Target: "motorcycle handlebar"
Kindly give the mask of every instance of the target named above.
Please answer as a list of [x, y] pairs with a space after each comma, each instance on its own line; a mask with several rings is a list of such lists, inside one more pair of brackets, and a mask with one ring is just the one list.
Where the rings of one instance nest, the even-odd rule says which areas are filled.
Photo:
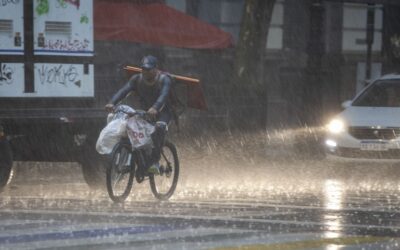
[[128, 117], [138, 116], [145, 120], [150, 122], [154, 120], [152, 116], [146, 111], [142, 110], [136, 110], [133, 112], [131, 112], [123, 110], [114, 110], [113, 113], [117, 113], [120, 112], [128, 115]]

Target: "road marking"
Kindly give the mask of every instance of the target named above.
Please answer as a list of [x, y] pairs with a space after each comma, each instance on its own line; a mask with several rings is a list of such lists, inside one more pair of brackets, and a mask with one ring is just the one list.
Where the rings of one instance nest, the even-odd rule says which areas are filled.
[[36, 241], [61, 240], [71, 239], [90, 238], [102, 237], [117, 236], [126, 235], [141, 234], [155, 232], [160, 232], [179, 229], [175, 227], [163, 226], [157, 225], [159, 226], [146, 226], [124, 227], [107, 228], [99, 229], [74, 230], [70, 231], [62, 232], [47, 233], [33, 234], [29, 234], [6, 236], [0, 236], [0, 244], [6, 244], [23, 243]]
[[[82, 249], [89, 247], [96, 248], [106, 246], [113, 248], [117, 245], [146, 245], [170, 243], [177, 243], [185, 245], [186, 240], [192, 241], [195, 239], [201, 240], [206, 239], [217, 239], [231, 237], [242, 237], [255, 234], [253, 230], [241, 230], [237, 229], [192, 227], [188, 226], [184, 227], [174, 226], [147, 226], [145, 225], [125, 227], [106, 227], [106, 224], [93, 223], [89, 228], [81, 229], [82, 225], [78, 224], [73, 227], [66, 227], [62, 225], [58, 228], [35, 228], [28, 231], [21, 232], [18, 230], [11, 231], [9, 235], [5, 236], [0, 234], [0, 249], [6, 248], [19, 249], [32, 249], [32, 246], [40, 246], [40, 248], [50, 249], [67, 246], [70, 248], [75, 247]], [[46, 229], [50, 231], [41, 231]]]
[[[123, 217], [152, 219], [156, 218], [163, 219], [168, 219], [172, 220], [176, 219], [191, 220], [220, 221], [227, 222], [234, 222], [257, 223], [265, 223], [286, 225], [313, 226], [330, 226], [325, 222], [312, 222], [308, 221], [288, 220], [284, 220], [280, 219], [276, 220], [272, 219], [257, 219], [237, 218], [233, 218], [229, 216], [214, 216], [210, 215], [206, 216], [190, 215], [162, 214], [140, 213], [117, 213], [115, 212], [111, 214], [108, 212], [89, 212], [85, 214], [106, 217], [115, 217], [119, 216]], [[2, 210], [0, 213], [25, 214], [39, 214], [58, 215], [62, 214], [71, 215], [80, 215], [83, 213], [79, 211], [56, 210], [58, 211], [40, 210], [35, 211], [31, 210], [18, 209], [12, 210], [6, 209], [8, 210]], [[383, 225], [354, 224], [341, 224], [342, 229], [343, 228], [370, 229], [387, 229], [393, 231], [400, 231], [400, 226], [388, 225], [387, 226]]]
[[318, 248], [326, 247], [329, 245], [343, 245], [347, 246], [352, 245], [366, 244], [377, 243], [391, 240], [391, 238], [383, 237], [366, 237], [357, 236], [353, 237], [346, 237], [334, 238], [315, 240], [299, 241], [282, 243], [272, 244], [265, 244], [245, 245], [234, 247], [224, 247], [212, 248], [212, 250], [292, 250]]
[[[197, 203], [198, 206], [205, 205], [213, 205], [217, 206], [227, 204], [241, 207], [260, 208], [258, 207], [273, 208], [282, 208], [293, 209], [310, 210], [333, 211], [337, 211], [333, 209], [327, 209], [324, 205], [319, 206], [307, 205], [297, 205], [291, 204], [287, 205], [281, 204], [268, 203], [256, 201], [252, 203], [248, 201], [244, 200], [241, 203], [239, 199], [232, 202], [226, 203], [222, 201], [194, 201], [196, 202], [181, 200], [183, 201], [176, 201], [176, 203], [183, 204], [193, 204]], [[391, 209], [387, 209], [388, 207], [384, 205], [377, 207], [369, 207], [365, 208], [361, 207], [345, 207], [340, 210], [345, 212], [349, 211], [349, 212], [353, 211], [374, 212], [390, 212], [399, 213], [400, 209], [395, 209], [398, 208], [394, 205], [391, 206]]]

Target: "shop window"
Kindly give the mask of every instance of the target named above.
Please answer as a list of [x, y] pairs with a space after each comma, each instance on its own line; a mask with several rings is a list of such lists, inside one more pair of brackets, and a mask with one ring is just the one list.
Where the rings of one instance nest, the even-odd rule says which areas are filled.
[[268, 34], [267, 41], [267, 49], [282, 49], [283, 45], [282, 46], [283, 34], [284, 6], [284, 2], [283, 0], [279, 0], [275, 3], [272, 15], [271, 22]]

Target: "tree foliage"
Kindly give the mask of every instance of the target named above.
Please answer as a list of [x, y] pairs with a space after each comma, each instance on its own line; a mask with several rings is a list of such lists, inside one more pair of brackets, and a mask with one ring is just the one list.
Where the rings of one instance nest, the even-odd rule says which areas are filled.
[[[275, 0], [246, 0], [244, 5], [239, 37], [235, 53], [234, 76], [233, 82], [234, 86], [233, 96], [236, 104], [236, 110], [241, 109], [243, 113], [255, 118], [260, 116], [265, 118], [266, 92], [266, 84], [263, 80], [264, 55], [266, 47], [268, 32], [271, 20]], [[250, 111], [257, 111], [255, 112], [248, 112]]]

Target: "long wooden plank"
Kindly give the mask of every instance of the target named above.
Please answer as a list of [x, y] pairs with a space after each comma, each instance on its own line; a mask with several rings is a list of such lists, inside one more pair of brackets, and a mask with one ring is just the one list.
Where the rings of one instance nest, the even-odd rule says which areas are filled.
[[[187, 77], [173, 74], [171, 74], [169, 75], [177, 80], [178, 80], [190, 83], [192, 84], [196, 84], [200, 83], [200, 81], [199, 79]], [[138, 67], [131, 66], [127, 66], [123, 68], [126, 70], [131, 71], [138, 73], [141, 73], [142, 71], [142, 69]]]

